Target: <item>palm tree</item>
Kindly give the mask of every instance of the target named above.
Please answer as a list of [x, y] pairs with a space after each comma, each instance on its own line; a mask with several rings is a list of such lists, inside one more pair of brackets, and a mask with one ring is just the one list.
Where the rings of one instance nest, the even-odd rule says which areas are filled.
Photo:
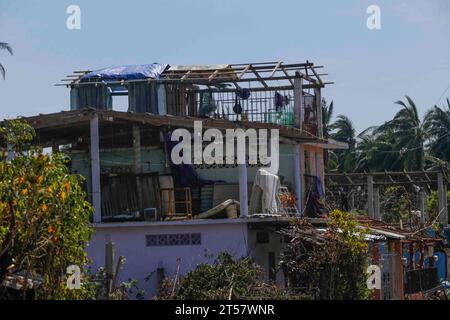
[[333, 124], [329, 126], [330, 130], [335, 131], [330, 135], [335, 139], [342, 142], [348, 143], [350, 149], [346, 150], [336, 150], [335, 152], [338, 159], [338, 170], [346, 172], [354, 170], [356, 160], [354, 151], [356, 143], [356, 130], [351, 120], [347, 116], [343, 115], [338, 115], [336, 120]]
[[356, 135], [356, 130], [354, 126], [352, 121], [347, 116], [343, 115], [338, 115], [336, 120], [330, 127], [331, 130], [336, 130], [336, 132], [332, 134], [333, 138], [339, 141], [348, 143], [350, 150], [354, 149], [356, 141], [355, 137]]
[[381, 126], [377, 129], [377, 133], [387, 133], [391, 131], [396, 149], [402, 159], [403, 169], [410, 170], [423, 170], [425, 161], [424, 148], [424, 144], [426, 140], [426, 132], [423, 124], [420, 119], [416, 105], [412, 99], [408, 96], [406, 96], [406, 102], [402, 101], [395, 102], [395, 104], [399, 105], [403, 108], [395, 114], [394, 118]]
[[358, 172], [371, 171], [396, 171], [401, 170], [401, 161], [400, 154], [395, 149], [395, 136], [391, 130], [386, 130], [380, 133], [378, 127], [373, 126], [368, 128], [359, 134], [356, 149], [356, 163], [354, 171]]
[[[6, 50], [12, 55], [13, 55], [13, 51], [11, 47], [8, 43], [0, 42], [0, 50]], [[0, 73], [2, 76], [4, 80], [5, 78], [5, 69], [1, 63], [0, 64]]]
[[426, 114], [424, 120], [424, 127], [428, 134], [430, 140], [428, 144], [429, 149], [431, 154], [438, 158], [450, 162], [450, 100], [447, 98], [447, 110], [435, 106], [430, 110]]
[[[328, 106], [325, 98], [323, 98], [322, 101], [322, 120], [323, 134], [325, 138], [329, 138], [330, 134], [330, 129], [331, 121], [333, 114], [333, 100]], [[325, 168], [329, 169], [329, 160], [330, 150], [325, 149], [324, 152], [324, 164]]]
[[331, 121], [333, 116], [334, 106], [333, 107], [334, 102], [332, 101], [328, 106], [325, 98], [323, 98], [322, 101], [322, 117], [323, 131], [325, 138], [329, 137]]

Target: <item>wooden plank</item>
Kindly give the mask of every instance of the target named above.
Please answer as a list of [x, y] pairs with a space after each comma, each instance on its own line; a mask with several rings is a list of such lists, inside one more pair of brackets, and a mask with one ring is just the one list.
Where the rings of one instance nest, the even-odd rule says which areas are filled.
[[277, 64], [271, 73], [269, 77], [269, 78], [273, 77], [276, 72], [279, 68], [281, 66], [282, 62], [281, 61], [277, 63]]

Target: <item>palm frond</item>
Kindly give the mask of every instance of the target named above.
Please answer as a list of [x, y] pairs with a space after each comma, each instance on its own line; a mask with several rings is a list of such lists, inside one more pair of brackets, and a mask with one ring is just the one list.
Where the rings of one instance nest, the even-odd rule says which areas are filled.
[[7, 43], [3, 42], [0, 42], [0, 50], [6, 50], [12, 55], [13, 55], [13, 51], [11, 46]]
[[0, 66], [0, 73], [2, 76], [4, 80], [5, 78], [5, 69], [1, 63]]

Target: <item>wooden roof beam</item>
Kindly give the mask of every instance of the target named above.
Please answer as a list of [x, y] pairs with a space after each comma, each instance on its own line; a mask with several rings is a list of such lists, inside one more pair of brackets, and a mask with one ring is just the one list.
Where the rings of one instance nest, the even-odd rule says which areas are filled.
[[238, 76], [238, 80], [241, 80], [242, 78], [245, 74], [245, 72], [246, 74], [251, 67], [252, 69], [252, 65], [250, 64], [248, 64]]
[[282, 63], [281, 61], [277, 63], [277, 64], [271, 73], [269, 77], [271, 77], [269, 78], [273, 77], [276, 72], [280, 67]]
[[256, 70], [252, 68], [252, 70], [256, 77], [261, 83], [264, 86], [262, 87], [268, 88], [269, 88], [269, 87], [265, 81]]

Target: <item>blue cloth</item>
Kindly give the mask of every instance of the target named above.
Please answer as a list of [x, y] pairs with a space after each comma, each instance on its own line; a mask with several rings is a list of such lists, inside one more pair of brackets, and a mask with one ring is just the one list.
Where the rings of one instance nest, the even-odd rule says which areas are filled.
[[322, 182], [320, 177], [317, 177], [317, 191], [319, 195], [321, 198], [325, 197], [325, 194]]
[[80, 81], [84, 81], [92, 79], [97, 79], [107, 81], [134, 80], [148, 79], [149, 78], [155, 79], [159, 79], [161, 74], [170, 66], [166, 64], [153, 63], [153, 64], [114, 67], [106, 68], [91, 72], [83, 76]]

